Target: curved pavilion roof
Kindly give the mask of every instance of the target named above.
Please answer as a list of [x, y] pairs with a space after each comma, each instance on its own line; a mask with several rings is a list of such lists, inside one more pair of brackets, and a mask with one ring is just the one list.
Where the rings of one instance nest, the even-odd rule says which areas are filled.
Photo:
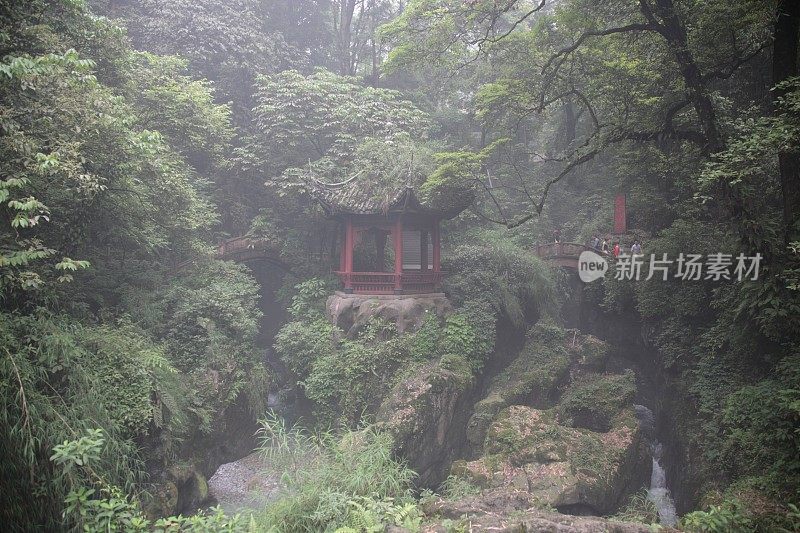
[[309, 187], [311, 194], [320, 204], [329, 217], [345, 215], [386, 215], [390, 213], [416, 213], [446, 219], [455, 217], [473, 202], [473, 194], [466, 191], [454, 194], [449, 199], [434, 201], [420, 198], [414, 186], [405, 184], [391, 187], [369, 187], [355, 179], [346, 184], [328, 185], [315, 180]]

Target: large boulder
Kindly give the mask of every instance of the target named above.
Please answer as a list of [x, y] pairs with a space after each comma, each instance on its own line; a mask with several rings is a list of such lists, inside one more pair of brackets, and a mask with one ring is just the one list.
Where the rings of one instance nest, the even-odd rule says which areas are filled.
[[543, 509], [531, 495], [524, 491], [513, 491], [500, 489], [486, 491], [478, 495], [452, 500], [438, 498], [430, 500], [423, 505], [423, 511], [429, 520], [426, 524], [425, 531], [436, 533], [444, 533], [460, 529], [474, 531], [492, 531], [504, 533], [535, 532], [582, 533], [643, 533], [650, 532], [651, 528], [643, 524], [623, 522], [596, 517], [579, 517], [556, 513]]
[[439, 360], [426, 364], [411, 377], [398, 383], [383, 402], [377, 414], [378, 425], [392, 434], [394, 439], [394, 452], [406, 460], [411, 468], [418, 473], [418, 482], [421, 486], [432, 487], [441, 482], [447, 474], [451, 461], [460, 454], [464, 437], [468, 399], [470, 386], [469, 377], [465, 372], [447, 368]]
[[348, 338], [354, 338], [373, 317], [378, 317], [395, 324], [398, 332], [414, 331], [420, 328], [428, 314], [432, 313], [441, 318], [448, 316], [452, 311], [452, 307], [449, 301], [443, 293], [419, 295], [370, 295], [348, 294], [338, 291], [327, 299], [326, 311], [331, 322], [344, 331]]
[[492, 379], [485, 397], [477, 403], [468, 424], [467, 439], [474, 449], [482, 445], [488, 428], [495, 416], [505, 407], [516, 404], [526, 404], [541, 408], [551, 407], [557, 400], [562, 386], [583, 373], [597, 371], [603, 368], [609, 355], [608, 345], [595, 337], [580, 334], [575, 330], [565, 330], [551, 323], [544, 322], [535, 324], [527, 333], [525, 345], [516, 358], [499, 374]]
[[177, 489], [177, 500], [175, 508], [177, 513], [190, 514], [202, 509], [209, 501], [209, 490], [207, 480], [201, 471], [195, 467], [189, 464], [179, 464], [170, 468], [168, 472], [168, 476]]
[[581, 375], [571, 382], [560, 399], [558, 406], [559, 419], [567, 425], [603, 432], [609, 431], [618, 413], [627, 407], [631, 406], [636, 392], [635, 375], [631, 370], [621, 374], [589, 374]]
[[541, 410], [526, 406], [515, 405], [503, 409], [493, 421], [486, 436], [485, 455], [474, 461], [458, 461], [453, 464], [452, 474], [468, 478], [483, 488], [525, 492], [542, 505], [556, 508], [568, 514], [607, 514], [613, 512], [624, 498], [643, 483], [648, 459], [646, 443], [632, 408], [626, 408], [617, 413], [608, 432], [602, 433], [583, 428], [570, 427], [559, 423], [557, 409]]

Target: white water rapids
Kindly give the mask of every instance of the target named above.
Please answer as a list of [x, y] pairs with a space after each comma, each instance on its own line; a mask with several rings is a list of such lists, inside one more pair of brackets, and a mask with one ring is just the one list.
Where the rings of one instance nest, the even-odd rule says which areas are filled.
[[653, 502], [657, 509], [660, 523], [665, 526], [671, 527], [677, 523], [678, 518], [675, 504], [667, 484], [666, 474], [661, 462], [663, 454], [663, 445], [655, 439], [655, 420], [652, 411], [645, 406], [635, 405], [635, 410], [645, 432], [651, 438], [650, 447], [652, 458], [652, 469], [650, 486], [647, 492], [649, 500]]

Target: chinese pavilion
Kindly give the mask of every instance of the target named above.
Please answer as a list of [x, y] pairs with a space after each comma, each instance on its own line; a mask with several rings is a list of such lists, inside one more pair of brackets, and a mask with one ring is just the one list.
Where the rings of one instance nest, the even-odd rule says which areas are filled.
[[413, 186], [407, 185], [377, 192], [368, 190], [356, 182], [345, 186], [329, 186], [317, 182], [310, 190], [320, 204], [328, 217], [338, 221], [340, 226], [340, 259], [337, 274], [341, 281], [344, 292], [360, 294], [417, 294], [434, 293], [441, 290], [442, 273], [440, 262], [440, 220], [454, 218], [472, 202], [472, 194], [459, 194], [445, 206], [438, 203], [422, 201]]

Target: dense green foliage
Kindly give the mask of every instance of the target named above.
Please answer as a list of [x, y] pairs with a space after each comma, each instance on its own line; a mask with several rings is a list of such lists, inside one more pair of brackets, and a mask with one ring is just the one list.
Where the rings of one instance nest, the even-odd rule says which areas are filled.
[[290, 532], [335, 531], [342, 533], [383, 530], [387, 525], [398, 525], [416, 532], [421, 522], [421, 516], [411, 495], [411, 482], [415, 474], [404, 465], [392, 457], [392, 438], [369, 426], [339, 435], [327, 432], [312, 436], [297, 427], [287, 427], [282, 420], [273, 415], [262, 420], [259, 434], [262, 441], [261, 451], [266, 457], [271, 468], [282, 472], [283, 495], [258, 519], [264, 529]]
[[[694, 502], [721, 489], [730, 498], [743, 491], [776, 501], [773, 508], [744, 496], [742, 527], [770, 529], [768, 516], [798, 499], [797, 382], [793, 371], [797, 350], [797, 215], [797, 145], [796, 26], [780, 35], [776, 22], [789, 4], [782, 2], [685, 2], [662, 0], [631, 3], [573, 1], [560, 3], [418, 0], [381, 31], [394, 44], [387, 66], [397, 72], [443, 72], [459, 66], [460, 76], [434, 96], [448, 102], [467, 79], [479, 86], [467, 107], [481, 126], [481, 144], [450, 154], [443, 178], [476, 184], [478, 217], [505, 225], [527, 242], [544, 240], [558, 227], [567, 240], [584, 242], [593, 235], [609, 235], [613, 194], [627, 192], [629, 235], [620, 236], [624, 247], [637, 238], [644, 241], [645, 256], [724, 253], [762, 254], [761, 275], [757, 281], [720, 280], [681, 281], [676, 279], [623, 282], [607, 278], [587, 290], [611, 320], [641, 320], [657, 364], [668, 376], [678, 435], [692, 461], [685, 468], [696, 481]], [[647, 277], [649, 261], [641, 269]]]
[[[263, 518], [288, 530], [369, 530], [393, 524], [417, 527], [419, 517], [409, 498], [411, 472], [389, 455], [388, 437], [369, 428], [356, 431], [400, 381], [427, 364], [453, 372], [462, 391], [481, 381], [487, 369], [509, 398], [529, 395], [532, 384], [551, 392], [571, 364], [563, 327], [575, 288], [531, 252], [557, 228], [568, 242], [610, 234], [613, 196], [627, 194], [629, 233], [617, 237], [626, 246], [643, 239], [645, 254], [762, 254], [759, 279], [604, 281], [585, 287], [583, 304], [595, 320], [637, 325], [654, 369], [663, 376], [676, 440], [683, 448], [689, 505], [711, 506], [687, 515], [681, 526], [698, 531], [793, 529], [800, 495], [800, 90], [797, 42], [800, 15], [789, 1], [567, 0], [555, 2], [524, 0], [176, 0], [0, 0], [0, 369], [2, 522], [16, 529], [238, 530], [255, 525], [217, 515], [157, 520], [138, 508], [172, 463], [199, 460], [192, 445], [226, 433], [226, 411], [248, 405], [252, 422], [262, 414], [273, 378], [264, 363], [271, 333], [281, 368], [312, 404], [318, 421], [350, 431], [316, 440], [267, 420], [263, 432], [299, 447], [310, 466], [291, 475], [285, 496]], [[394, 324], [375, 319], [354, 333], [332, 327], [323, 310], [341, 235], [309, 196], [309, 186], [353, 180], [376, 199], [389, 187], [416, 186], [423, 200], [444, 205], [475, 196], [472, 207], [444, 226], [443, 258], [453, 314], [426, 318], [418, 331], [399, 333]], [[564, 391], [558, 417], [567, 424], [608, 428], [602, 414], [631, 401], [631, 375], [586, 374]], [[279, 297], [255, 283], [273, 271], [213, 259], [216, 242], [242, 233], [267, 240], [279, 256]], [[492, 354], [502, 359], [512, 339], [528, 346], [506, 369], [492, 369]], [[652, 510], [634, 499], [620, 515], [651, 521]], [[274, 299], [289, 302], [287, 323], [263, 314]], [[589, 346], [572, 347], [587, 357], [606, 357]]]
[[[100, 493], [85, 493], [98, 481], [125, 501], [146, 499], [146, 465], [164, 464], [183, 454], [185, 444], [200, 434], [211, 433], [221, 414], [249, 383], [253, 408], [260, 411], [269, 381], [255, 344], [260, 315], [257, 305], [258, 289], [243, 268], [207, 259], [213, 228], [218, 222], [210, 184], [223, 163], [233, 132], [228, 106], [216, 104], [210, 84], [188, 77], [184, 60], [134, 52], [119, 27], [92, 14], [81, 2], [4, 2], [0, 70], [2, 180], [0, 186], [4, 224], [0, 236], [0, 289], [4, 306], [0, 316], [3, 430], [2, 520], [13, 528], [26, 529], [34, 524], [50, 530], [80, 522], [70, 511], [62, 517], [62, 505], [69, 493], [81, 492], [94, 506]], [[73, 469], [66, 475], [48, 461], [56, 446], [67, 441], [80, 442], [87, 430], [102, 429], [103, 444], [92, 447], [91, 467]], [[200, 260], [175, 269], [177, 264], [192, 258]]]
[[464, 306], [459, 313], [442, 318], [430, 313], [426, 316], [420, 330], [399, 334], [395, 325], [377, 317], [372, 318], [352, 339], [323, 316], [322, 305], [327, 294], [324, 283], [315, 278], [299, 285], [289, 310], [292, 320], [276, 334], [275, 351], [297, 378], [307, 397], [314, 402], [316, 415], [322, 420], [341, 420], [346, 426], [355, 427], [366, 417], [375, 413], [381, 402], [397, 381], [429, 361], [438, 360], [442, 367], [458, 373], [463, 379], [464, 385], [469, 384], [494, 346], [493, 319], [480, 309]]
[[83, 531], [95, 532], [104, 531], [117, 531], [128, 533], [148, 531], [163, 532], [176, 530], [197, 532], [210, 531], [241, 532], [253, 529], [246, 527], [243, 519], [238, 516], [228, 517], [218, 508], [210, 512], [202, 512], [190, 517], [174, 516], [150, 520], [141, 511], [119, 488], [96, 474], [93, 470], [99, 460], [106, 443], [104, 432], [94, 428], [78, 439], [66, 441], [53, 447], [53, 454], [50, 459], [60, 471], [59, 476], [70, 480], [82, 473], [88, 477], [88, 481], [76, 485], [65, 498], [64, 515], [67, 521]]
[[557, 297], [553, 274], [546, 266], [515, 241], [495, 232], [486, 232], [467, 235], [464, 243], [453, 247], [446, 256], [446, 266], [452, 270], [452, 275], [448, 276], [446, 288], [457, 304], [468, 306], [471, 302], [492, 314], [495, 320], [502, 317], [519, 326], [534, 322], [539, 314], [551, 314], [556, 311]]

